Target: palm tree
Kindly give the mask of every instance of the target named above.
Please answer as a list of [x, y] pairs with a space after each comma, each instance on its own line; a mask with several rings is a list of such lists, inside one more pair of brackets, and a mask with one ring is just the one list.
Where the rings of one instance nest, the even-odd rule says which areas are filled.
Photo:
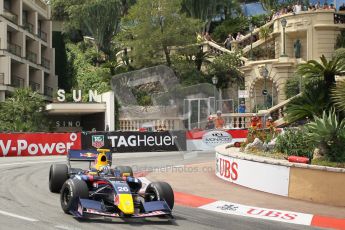
[[301, 96], [295, 97], [287, 106], [286, 110], [287, 116], [283, 118], [289, 122], [289, 123], [294, 122], [301, 119], [307, 118], [313, 118], [314, 115], [321, 116], [324, 110], [330, 107], [330, 103], [326, 93], [324, 89], [325, 89], [325, 83], [321, 80], [317, 80], [312, 82], [305, 85], [305, 89]]
[[299, 65], [297, 69], [297, 74], [298, 74], [303, 77], [307, 80], [319, 79], [323, 79], [325, 83], [326, 88], [326, 92], [329, 94], [331, 87], [335, 85], [335, 76], [338, 75], [343, 75], [345, 74], [345, 70], [344, 59], [342, 56], [337, 56], [333, 57], [329, 62], [323, 54], [320, 58], [321, 62], [319, 62], [315, 60], [311, 60], [306, 63], [302, 64]]
[[[339, 106], [344, 105], [343, 97], [344, 89], [344, 82], [336, 86], [335, 75], [344, 75], [345, 73], [344, 57], [340, 56], [334, 56], [329, 62], [323, 54], [321, 57], [321, 62], [317, 62], [316, 60], [311, 60], [306, 63], [298, 65], [297, 74], [304, 78], [306, 86], [302, 96], [298, 97], [290, 102], [287, 109], [287, 115], [286, 119], [291, 122], [307, 117], [311, 117], [314, 115], [322, 116], [322, 111], [330, 109], [332, 104], [331, 95], [331, 90], [335, 87], [333, 94], [334, 102]], [[339, 108], [345, 108], [344, 106]]]
[[339, 109], [343, 111], [345, 111], [345, 80], [344, 80], [337, 82], [336, 86], [331, 90], [332, 92], [332, 99], [334, 102], [335, 106]]

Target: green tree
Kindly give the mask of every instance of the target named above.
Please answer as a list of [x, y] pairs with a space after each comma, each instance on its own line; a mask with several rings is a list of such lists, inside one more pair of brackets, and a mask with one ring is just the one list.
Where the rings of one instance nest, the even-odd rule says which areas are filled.
[[244, 84], [244, 77], [243, 73], [239, 70], [239, 68], [242, 64], [242, 60], [240, 59], [241, 55], [240, 53], [236, 52], [237, 53], [225, 54], [216, 57], [213, 61], [213, 62], [209, 64], [207, 68], [208, 70], [209, 79], [208, 79], [211, 84], [213, 80], [211, 80], [213, 76], [217, 76], [218, 78], [217, 88], [221, 88], [222, 89], [227, 88], [230, 84], [234, 83], [240, 86]]
[[28, 88], [23, 89], [18, 89], [14, 91], [13, 95], [0, 104], [0, 130], [5, 131], [30, 132], [47, 131], [49, 130], [49, 124], [45, 111], [45, 104], [42, 96]]
[[110, 49], [112, 37], [118, 32], [121, 18], [122, 10], [122, 6], [120, 0], [90, 0], [82, 4], [73, 5], [68, 8], [69, 20], [70, 25], [76, 28], [83, 28], [86, 30], [86, 34], [90, 34], [94, 39], [97, 49], [102, 51], [109, 56], [110, 52]]
[[137, 2], [129, 11], [129, 13], [124, 19], [125, 28], [124, 26], [122, 35], [125, 39], [124, 43], [128, 47], [133, 47], [131, 53], [135, 65], [141, 67], [154, 65], [160, 63], [165, 59], [165, 63], [169, 66], [171, 66], [171, 55], [172, 49], [189, 45], [196, 42], [196, 33], [199, 29], [201, 24], [198, 20], [188, 18], [183, 14], [180, 13], [180, 0], [142, 0]]
[[269, 54], [268, 43], [267, 41], [270, 36], [271, 32], [271, 29], [267, 26], [263, 27], [260, 27], [259, 31], [259, 35], [260, 39], [264, 39], [266, 47], [266, 56], [267, 60], [269, 58]]
[[74, 83], [73, 88], [81, 89], [83, 91], [83, 95], [88, 95], [88, 90], [97, 90], [98, 94], [106, 92], [110, 89], [109, 83], [110, 79], [110, 71], [108, 67], [103, 68], [102, 66], [98, 67], [93, 65], [94, 59], [96, 60], [95, 53], [89, 45], [82, 43], [77, 44], [73, 44], [69, 43], [67, 46], [67, 53], [68, 61], [73, 67], [74, 79]]
[[199, 19], [205, 22], [204, 27], [204, 31], [209, 31], [210, 25], [213, 18], [218, 15], [223, 14], [227, 18], [232, 15], [233, 11], [240, 12], [240, 6], [237, 0], [182, 0], [182, 11], [187, 13], [188, 16]]

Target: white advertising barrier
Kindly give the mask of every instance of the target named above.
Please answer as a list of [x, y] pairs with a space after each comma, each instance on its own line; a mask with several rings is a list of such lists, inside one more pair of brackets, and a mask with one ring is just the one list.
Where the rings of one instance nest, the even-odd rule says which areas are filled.
[[310, 225], [313, 217], [313, 215], [309, 214], [293, 212], [289, 211], [275, 210], [262, 208], [243, 205], [224, 201], [218, 201], [199, 207], [199, 208], [203, 209], [222, 213], [226, 214], [242, 216], [262, 219], [271, 220], [295, 224]]
[[220, 178], [227, 181], [243, 186], [261, 191], [275, 194], [283, 196], [288, 196], [289, 180], [290, 168], [285, 166], [281, 166], [261, 163], [260, 162], [250, 161], [240, 159], [229, 156], [225, 156], [216, 152], [216, 175]]

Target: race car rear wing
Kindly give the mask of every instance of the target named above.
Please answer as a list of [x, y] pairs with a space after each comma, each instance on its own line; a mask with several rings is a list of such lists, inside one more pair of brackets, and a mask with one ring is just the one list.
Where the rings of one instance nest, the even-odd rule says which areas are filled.
[[99, 149], [97, 150], [69, 150], [67, 156], [67, 158], [68, 162], [73, 161], [85, 161], [90, 162], [95, 161], [100, 153], [105, 153], [109, 164], [111, 165], [112, 161], [112, 153], [108, 150], [103, 149]]

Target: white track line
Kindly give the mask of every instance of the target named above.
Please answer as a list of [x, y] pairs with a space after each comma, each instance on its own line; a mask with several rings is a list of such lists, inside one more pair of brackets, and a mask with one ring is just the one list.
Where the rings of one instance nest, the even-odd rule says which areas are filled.
[[32, 222], [40, 221], [32, 218], [30, 218], [26, 217], [15, 214], [0, 210], [0, 214], [7, 216], [8, 216], [24, 220]]
[[50, 163], [61, 162], [66, 162], [66, 160], [60, 160], [56, 161], [56, 160], [54, 161], [28, 161], [24, 162], [10, 163], [0, 164], [0, 167], [3, 166], [21, 165], [32, 164]]

